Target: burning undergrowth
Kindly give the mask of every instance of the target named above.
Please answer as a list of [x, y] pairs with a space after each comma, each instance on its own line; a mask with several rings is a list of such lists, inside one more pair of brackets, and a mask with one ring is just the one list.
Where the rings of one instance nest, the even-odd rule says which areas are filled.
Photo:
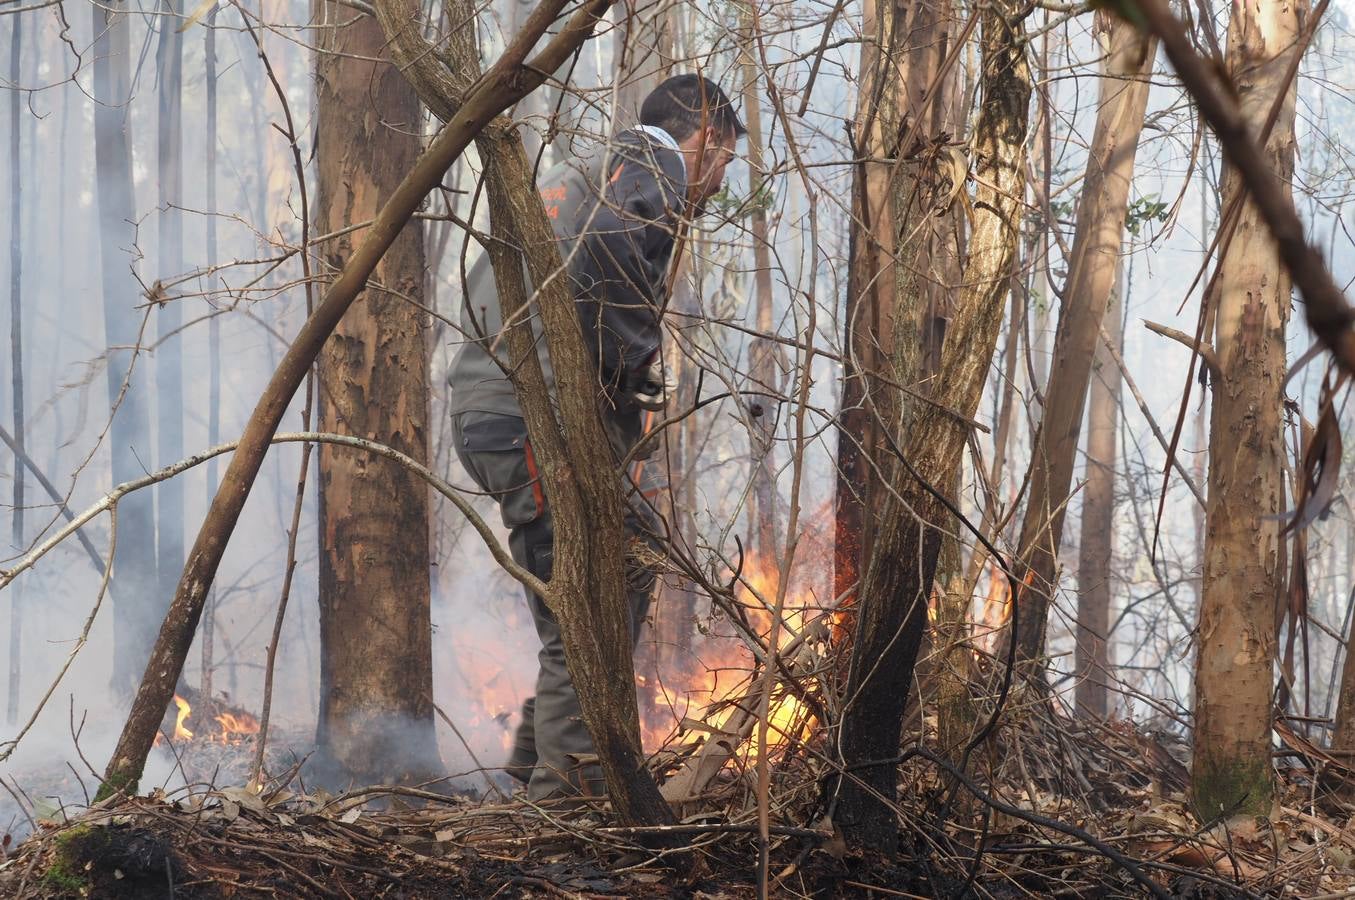
[[[161, 723], [141, 781], [143, 790], [165, 792], [190, 785], [245, 784], [254, 776], [261, 726], [257, 716], [220, 695], [207, 698], [191, 686], [181, 685]], [[77, 717], [72, 700], [68, 735], [62, 740], [50, 732], [33, 736], [5, 766], [4, 792], [0, 792], [0, 824], [10, 845], [19, 842], [42, 823], [66, 822], [90, 805], [101, 783], [102, 772], [95, 768], [111, 754], [116, 734], [89, 731], [88, 716]], [[289, 778], [296, 774], [314, 737], [309, 729], [301, 731], [274, 723], [261, 764], [261, 779]]]
[[[963, 758], [941, 743], [936, 715], [935, 660], [918, 667], [922, 714], [910, 716], [897, 802], [905, 836], [900, 855], [887, 860], [850, 857], [823, 789], [837, 773], [826, 723], [836, 721], [841, 645], [831, 640], [841, 614], [822, 601], [826, 566], [805, 563], [787, 573], [752, 557], [720, 573], [718, 601], [702, 617], [692, 665], [668, 679], [639, 682], [641, 702], [657, 713], [646, 720], [645, 739], [652, 773], [682, 824], [659, 829], [617, 827], [600, 801], [564, 810], [529, 803], [505, 785], [477, 796], [449, 792], [443, 784], [367, 788], [336, 795], [313, 789], [292, 754], [270, 750], [260, 781], [250, 788], [259, 724], [248, 710], [183, 688], [165, 715], [157, 758], [173, 767], [178, 787], [75, 809], [14, 797], [36, 833], [0, 863], [0, 896], [147, 896], [147, 891], [172, 890], [174, 897], [275, 896], [673, 896], [742, 898], [756, 896], [760, 799], [767, 798], [767, 876], [772, 895], [822, 896], [1193, 897], [1332, 896], [1355, 885], [1355, 837], [1349, 835], [1348, 772], [1292, 734], [1287, 739], [1297, 765], [1285, 771], [1285, 799], [1272, 818], [1205, 827], [1186, 811], [1184, 748], [1125, 722], [1108, 724], [1073, 718], [1050, 695], [1016, 691], [1003, 708], [1000, 726]], [[997, 692], [982, 686], [1002, 670], [975, 640], [968, 700], [977, 723], [991, 718]], [[508, 732], [521, 693], [472, 695], [486, 720], [462, 719], [478, 733]], [[1000, 621], [1002, 597], [989, 597], [992, 618]]]
[[[814, 725], [813, 700], [808, 696], [817, 690], [819, 661], [816, 657], [825, 649], [832, 612], [822, 599], [825, 568], [817, 557], [786, 572], [786, 589], [780, 590], [782, 573], [773, 560], [753, 555], [726, 575], [724, 603], [713, 603], [700, 624], [700, 638], [692, 643], [687, 664], [636, 677], [641, 706], [647, 713], [641, 721], [645, 749], [652, 754], [682, 753], [729, 729], [749, 714], [756, 715], [763, 691], [767, 692], [768, 743], [779, 746], [793, 737], [806, 738]], [[760, 677], [774, 638], [778, 673], [770, 682]], [[747, 743], [739, 751], [745, 763], [755, 755], [755, 749]], [[800, 677], [785, 679], [794, 669]]]
[[[1349, 812], [1339, 773], [1296, 740], [1291, 748], [1302, 764], [1286, 769], [1282, 804], [1271, 818], [1204, 827], [1185, 810], [1182, 748], [1121, 722], [1108, 724], [1071, 719], [1049, 703], [1029, 703], [1008, 720], [957, 783], [939, 751], [917, 755], [900, 769], [900, 807], [907, 837], [903, 850], [888, 866], [869, 867], [849, 856], [821, 801], [819, 786], [831, 766], [817, 751], [817, 725], [805, 741], [792, 734], [771, 761], [775, 801], [770, 824], [769, 877], [773, 896], [1180, 897], [1346, 896], [1354, 881], [1355, 840], [1342, 825]], [[757, 827], [750, 779], [734, 754], [656, 850], [656, 830], [611, 825], [605, 808], [560, 810], [515, 799], [501, 804], [419, 788], [369, 788], [340, 794], [304, 793], [275, 781], [260, 791], [199, 785], [143, 797], [110, 799], [71, 819], [40, 819], [37, 834], [0, 863], [0, 895], [18, 897], [173, 895], [177, 897], [283, 896], [526, 897], [546, 896], [742, 898], [756, 896]], [[920, 748], [935, 747], [934, 724], [925, 716]]]
[[205, 742], [233, 746], [253, 744], [261, 728], [259, 720], [247, 710], [230, 704], [226, 697], [206, 697], [185, 684], [173, 697], [173, 707], [166, 712], [166, 717], [155, 740], [155, 746], [162, 746], [167, 741], [187, 744]]

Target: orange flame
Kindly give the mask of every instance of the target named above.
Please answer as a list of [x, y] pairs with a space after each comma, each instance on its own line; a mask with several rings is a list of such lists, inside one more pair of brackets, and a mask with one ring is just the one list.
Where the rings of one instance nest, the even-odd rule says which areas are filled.
[[178, 709], [175, 725], [174, 736], [175, 740], [191, 740], [194, 736], [194, 732], [185, 727], [184, 723], [191, 713], [191, 708], [189, 703], [179, 695], [175, 694], [173, 699]]
[[[642, 676], [639, 680], [640, 688], [652, 690], [658, 708], [672, 710], [671, 724], [695, 719], [704, 725], [692, 731], [725, 730], [737, 708], [734, 702], [741, 697], [755, 699], [759, 688], [748, 679], [755, 667], [753, 656], [741, 640], [731, 635], [709, 637], [696, 651], [703, 669], [683, 684], [656, 683], [651, 686]], [[736, 594], [751, 628], [765, 642], [770, 639], [781, 574], [774, 562], [753, 556], [745, 560]], [[768, 747], [770, 751], [810, 736], [816, 721], [801, 699], [789, 692], [780, 690], [772, 696], [768, 711]], [[782, 627], [777, 630], [777, 646], [784, 649], [817, 614], [820, 603], [809, 588], [792, 580], [786, 591], [782, 612]], [[736, 756], [745, 766], [757, 760], [756, 729], [743, 744]], [[644, 744], [650, 748], [660, 747], [668, 736], [666, 727], [645, 727]]]
[[212, 738], [223, 743], [239, 743], [260, 731], [260, 723], [252, 716], [246, 713], [237, 716], [229, 712], [224, 712], [214, 718], [220, 726], [220, 732]]
[[996, 647], [998, 634], [1010, 619], [1012, 599], [1010, 586], [1006, 576], [998, 566], [992, 565], [990, 573], [990, 579], [987, 594], [984, 600], [980, 623], [976, 629], [976, 635], [990, 651]]

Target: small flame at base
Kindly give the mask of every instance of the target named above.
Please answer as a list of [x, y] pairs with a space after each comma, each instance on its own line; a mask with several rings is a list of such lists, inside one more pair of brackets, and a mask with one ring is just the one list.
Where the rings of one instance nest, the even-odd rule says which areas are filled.
[[174, 736], [175, 740], [191, 740], [194, 736], [194, 732], [185, 727], [184, 723], [191, 713], [191, 706], [185, 699], [176, 694], [173, 699], [178, 709], [175, 725]]
[[[224, 711], [213, 718], [220, 728], [213, 732], [202, 732], [202, 738], [210, 742], [239, 745], [260, 732], [260, 723], [254, 716], [242, 711]], [[198, 732], [187, 727], [186, 723], [193, 714], [192, 705], [184, 698], [177, 694], [172, 699], [177, 709], [172, 737], [174, 741], [185, 742], [198, 739]], [[164, 733], [157, 733], [154, 740], [154, 745], [159, 746], [164, 742]]]

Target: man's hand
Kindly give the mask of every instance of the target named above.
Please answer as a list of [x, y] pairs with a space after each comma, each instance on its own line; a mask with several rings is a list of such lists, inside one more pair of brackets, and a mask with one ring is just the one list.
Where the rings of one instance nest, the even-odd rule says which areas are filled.
[[662, 356], [656, 353], [653, 360], [647, 367], [636, 373], [632, 398], [639, 408], [651, 411], [662, 411], [665, 407], [669, 394], [676, 390], [676, 383], [670, 380], [665, 373]]

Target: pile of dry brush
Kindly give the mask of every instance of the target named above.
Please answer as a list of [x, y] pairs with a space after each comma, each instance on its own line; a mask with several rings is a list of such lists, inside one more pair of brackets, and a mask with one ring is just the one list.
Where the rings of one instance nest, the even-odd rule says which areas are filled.
[[[366, 788], [335, 796], [307, 789], [295, 765], [258, 791], [220, 783], [248, 766], [232, 767], [228, 755], [252, 756], [252, 746], [186, 745], [180, 763], [201, 780], [179, 791], [97, 802], [78, 814], [34, 810], [33, 835], [0, 860], [0, 896], [11, 897], [647, 897], [740, 898], [757, 896], [762, 876], [772, 897], [1355, 897], [1355, 795], [1348, 781], [1355, 773], [1284, 727], [1283, 802], [1269, 818], [1234, 821], [1204, 829], [1188, 811], [1184, 794], [1188, 772], [1173, 738], [1123, 722], [1105, 723], [1069, 717], [1048, 694], [1015, 692], [1003, 708], [999, 727], [970, 754], [964, 769], [935, 751], [937, 723], [931, 714], [915, 719], [901, 771], [899, 812], [907, 835], [902, 853], [888, 860], [851, 858], [823, 805], [822, 785], [834, 772], [809, 706], [770, 752], [773, 806], [766, 876], [758, 873], [759, 836], [748, 710], [726, 710], [719, 727], [693, 722], [650, 761], [681, 812], [681, 825], [656, 828], [617, 827], [603, 803], [556, 809], [500, 794], [468, 795], [439, 786]], [[194, 756], [211, 755], [206, 771]]]

